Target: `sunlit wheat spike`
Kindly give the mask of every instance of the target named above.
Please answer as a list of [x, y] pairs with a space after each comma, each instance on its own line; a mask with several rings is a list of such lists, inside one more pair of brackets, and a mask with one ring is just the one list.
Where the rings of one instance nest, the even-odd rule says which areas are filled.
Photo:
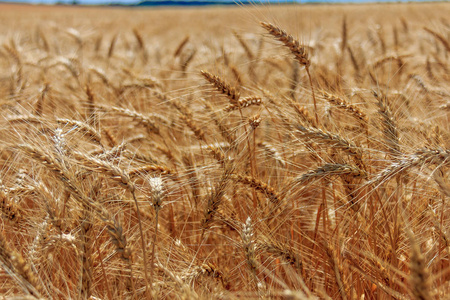
[[248, 107], [254, 105], [258, 106], [262, 104], [262, 99], [258, 96], [249, 96], [251, 97], [240, 98], [237, 104], [230, 104], [226, 107], [223, 109], [227, 112], [228, 112], [240, 109], [239, 108], [239, 107], [243, 108]]
[[396, 156], [400, 154], [401, 151], [400, 146], [399, 138], [399, 134], [397, 129], [396, 120], [390, 109], [387, 98], [386, 96], [378, 92], [374, 92], [374, 96], [377, 98], [378, 102], [379, 109], [379, 113], [381, 116], [383, 129], [384, 139], [389, 151], [392, 156]]
[[7, 116], [6, 119], [9, 123], [13, 124], [17, 123], [22, 124], [31, 124], [35, 123], [36, 124], [40, 124], [44, 123], [44, 119], [38, 116], [32, 115], [15, 115], [13, 116]]
[[243, 226], [241, 234], [242, 244], [243, 246], [248, 268], [252, 276], [252, 278], [256, 287], [256, 291], [259, 288], [258, 283], [257, 271], [258, 265], [256, 254], [255, 234], [251, 219], [249, 216]]
[[154, 165], [145, 165], [137, 168], [131, 169], [128, 173], [130, 177], [132, 177], [141, 174], [145, 174], [151, 172], [156, 172], [161, 174], [162, 175], [173, 174], [176, 172], [165, 166], [157, 165], [152, 164]]
[[101, 136], [99, 132], [93, 127], [88, 124], [87, 123], [76, 120], [66, 119], [56, 119], [57, 123], [64, 126], [65, 127], [70, 127], [81, 133], [89, 138], [93, 141], [99, 144], [101, 143]]
[[273, 37], [283, 43], [291, 52], [299, 63], [304, 66], [308, 76], [311, 88], [312, 96], [314, 104], [314, 108], [316, 125], [320, 124], [319, 122], [316, 99], [311, 74], [309, 68], [311, 64], [308, 53], [305, 46], [302, 45], [288, 33], [278, 27], [274, 25], [269, 23], [261, 22], [261, 26], [267, 30]]
[[156, 123], [156, 121], [152, 119], [152, 115], [148, 116], [133, 110], [129, 109], [112, 106], [106, 107], [108, 106], [98, 106], [98, 108], [102, 109], [102, 110], [114, 112], [120, 115], [127, 116], [135, 120], [143, 125], [151, 132], [158, 134], [160, 133], [160, 130]]
[[347, 140], [336, 134], [324, 131], [324, 130], [297, 125], [296, 127], [298, 131], [300, 137], [319, 143], [323, 143], [327, 145], [337, 147], [343, 150], [343, 151], [360, 159], [362, 154], [360, 147]]
[[264, 22], [261, 22], [261, 26], [267, 30], [274, 38], [282, 42], [292, 53], [297, 61], [302, 65], [306, 67], [309, 67], [311, 63], [309, 59], [307, 51], [305, 47], [300, 44], [298, 40], [295, 39], [289, 34], [287, 32], [272, 24]]
[[335, 176], [348, 175], [355, 177], [365, 178], [367, 175], [365, 172], [354, 166], [341, 164], [326, 164], [302, 175], [294, 180], [295, 183], [301, 184], [305, 184], [314, 180], [322, 178], [326, 176], [330, 176], [335, 175]]
[[201, 70], [201, 73], [206, 80], [211, 84], [221, 93], [225, 95], [229, 98], [231, 104], [238, 105], [240, 96], [239, 91], [237, 91], [235, 87], [233, 87], [222, 79], [221, 77], [212, 74], [206, 71]]
[[434, 164], [440, 164], [443, 166], [448, 166], [450, 163], [450, 149], [418, 149], [414, 154], [404, 155], [399, 157], [383, 170], [373, 177], [367, 184], [378, 184], [389, 180], [395, 176], [400, 175], [411, 168], [416, 167], [421, 165]]
[[287, 244], [280, 242], [275, 239], [267, 238], [269, 237], [265, 237], [258, 240], [259, 247], [264, 251], [274, 256], [280, 257], [286, 262], [293, 266], [298, 271], [300, 276], [304, 277], [305, 273], [304, 272], [304, 267], [301, 255], [298, 253], [291, 247]]
[[358, 120], [360, 121], [363, 126], [367, 126], [368, 119], [367, 114], [358, 107], [350, 103], [344, 99], [340, 97], [322, 90], [323, 97], [328, 101], [328, 102], [337, 107], [347, 112]]
[[233, 174], [232, 177], [235, 180], [251, 187], [265, 194], [271, 202], [275, 203], [279, 203], [281, 201], [281, 197], [276, 191], [274, 188], [260, 180], [252, 177], [240, 174]]
[[110, 162], [86, 155], [83, 153], [75, 151], [73, 154], [83, 165], [85, 167], [89, 169], [99, 173], [103, 173], [106, 175], [110, 176], [110, 178], [123, 185], [129, 187], [131, 191], [134, 191], [135, 187], [130, 178], [129, 174], [118, 166], [114, 165]]
[[201, 221], [201, 225], [203, 232], [207, 229], [209, 229], [226, 192], [226, 190], [229, 184], [230, 176], [230, 171], [226, 169], [225, 170], [221, 177], [212, 190], [210, 195], [208, 195], [207, 205], [204, 211], [203, 218]]

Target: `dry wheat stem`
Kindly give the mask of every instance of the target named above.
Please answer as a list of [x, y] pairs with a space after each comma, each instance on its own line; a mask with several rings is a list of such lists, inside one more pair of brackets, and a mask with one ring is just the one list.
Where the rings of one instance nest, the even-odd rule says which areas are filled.
[[329, 261], [334, 272], [336, 282], [339, 288], [339, 292], [343, 300], [347, 300], [347, 294], [346, 294], [348, 289], [344, 285], [344, 281], [342, 269], [337, 259], [336, 251], [330, 245], [326, 245], [325, 248], [326, 253], [329, 259]]
[[240, 35], [235, 31], [233, 31], [233, 35], [235, 36], [239, 43], [242, 47], [247, 55], [249, 59], [249, 60], [253, 60], [255, 55], [253, 53], [248, 45]]
[[92, 249], [93, 245], [92, 240], [92, 229], [93, 225], [92, 222], [91, 213], [88, 207], [83, 208], [84, 213], [83, 220], [81, 224], [81, 228], [80, 237], [82, 244], [82, 264], [81, 287], [81, 294], [83, 299], [88, 299], [91, 297], [92, 289], [91, 290], [93, 280], [92, 275], [93, 266]]

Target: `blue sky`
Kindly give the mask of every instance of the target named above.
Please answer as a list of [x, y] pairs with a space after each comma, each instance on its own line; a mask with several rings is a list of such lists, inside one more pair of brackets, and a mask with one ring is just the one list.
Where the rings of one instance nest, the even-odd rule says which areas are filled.
[[[145, 0], [75, 0], [80, 4], [103, 4], [114, 3], [131, 4], [140, 2]], [[39, 3], [49, 3], [49, 4], [57, 2], [68, 3], [72, 3], [74, 0], [0, 0], [0, 3], [5, 2], [11, 2], [32, 3], [36, 4]], [[381, 1], [379, 0], [308, 0], [307, 2], [337, 2], [366, 2]], [[256, 2], [260, 1], [263, 2], [269, 1], [267, 2], [278, 2], [293, 1], [291, 0], [252, 0]], [[217, 0], [220, 1], [234, 1], [232, 0]], [[295, 0], [301, 2], [306, 0]], [[385, 1], [387, 0], [380, 0]], [[396, 1], [398, 0], [391, 0]], [[190, 0], [185, 0], [188, 1]]]
[[[128, 4], [133, 3], [137, 3], [145, 0], [77, 0], [78, 3], [83, 4], [89, 4], [108, 3], [112, 3], [110, 2]], [[72, 0], [0, 0], [0, 3], [5, 2], [11, 2], [32, 3], [53, 3], [58, 2], [71, 3], [74, 1]], [[233, 1], [231, 0], [221, 0], [224, 1]], [[264, 1], [272, 1], [270, 0], [261, 0]], [[273, 0], [273, 2], [277, 2], [277, 0]]]
[[[115, 3], [129, 4], [138, 3], [144, 0], [75, 0], [80, 4], [107, 4], [112, 2]], [[296, 0], [302, 2], [396, 2], [399, 0]], [[46, 3], [51, 4], [56, 2], [71, 3], [74, 1], [72, 0], [0, 0], [0, 3], [5, 2], [13, 2], [32, 3], [36, 4], [37, 3]], [[258, 1], [271, 1], [275, 2], [279, 1], [280, 2], [284, 0], [255, 0]], [[414, 1], [432, 1], [430, 0], [411, 0]], [[404, 2], [409, 0], [400, 0], [400, 2]], [[224, 0], [229, 1], [231, 0]]]
[[[125, 4], [127, 4], [139, 2], [139, 0], [116, 0], [118, 1], [112, 0], [77, 0], [78, 3], [83, 4], [102, 4], [114, 2], [119, 2]], [[53, 3], [58, 2], [58, 0], [0, 0], [0, 4], [2, 2], [13, 2], [32, 3]], [[72, 0], [59, 0], [60, 3], [61, 2], [67, 3], [71, 3], [74, 1]]]

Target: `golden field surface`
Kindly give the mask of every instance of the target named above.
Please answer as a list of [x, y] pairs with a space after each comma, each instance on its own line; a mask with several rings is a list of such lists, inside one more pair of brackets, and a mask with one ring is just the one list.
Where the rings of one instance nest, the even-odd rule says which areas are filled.
[[149, 8], [145, 9], [0, 5], [0, 262], [0, 295], [12, 299], [444, 299], [450, 297], [450, 183], [448, 174], [450, 163], [450, 5], [446, 3], [419, 4], [295, 5], [179, 9]]

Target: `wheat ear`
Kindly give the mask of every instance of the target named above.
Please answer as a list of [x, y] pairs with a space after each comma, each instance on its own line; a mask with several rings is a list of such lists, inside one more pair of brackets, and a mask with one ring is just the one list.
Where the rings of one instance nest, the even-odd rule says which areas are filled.
[[117, 167], [113, 165], [108, 162], [92, 157], [90, 157], [79, 152], [74, 152], [74, 155], [83, 162], [83, 166], [87, 168], [100, 173], [104, 173], [111, 176], [112, 179], [125, 186], [126, 186], [131, 193], [136, 206], [136, 210], [140, 234], [141, 236], [141, 244], [144, 263], [144, 272], [146, 284], [146, 293], [148, 290], [149, 286], [149, 281], [147, 269], [147, 255], [145, 237], [143, 233], [142, 223], [140, 210], [138, 202], [135, 194], [136, 188], [130, 177], [128, 173]]
[[160, 132], [159, 128], [156, 124], [151, 118], [151, 116], [147, 116], [133, 110], [122, 108], [111, 106], [97, 106], [100, 108], [106, 111], [112, 111], [123, 116], [127, 116], [140, 123], [145, 126], [148, 130], [149, 132], [153, 132], [157, 134], [161, 133]]
[[230, 288], [228, 280], [225, 274], [214, 264], [210, 262], [206, 262], [197, 268], [197, 276], [202, 275], [207, 277], [211, 277], [216, 280], [219, 280], [221, 284], [224, 288], [228, 290]]
[[294, 183], [299, 184], [305, 184], [310, 182], [316, 179], [322, 178], [326, 176], [330, 176], [334, 175], [337, 176], [341, 176], [345, 175], [355, 177], [359, 177], [363, 178], [366, 177], [366, 173], [362, 170], [354, 166], [343, 164], [326, 164], [306, 173], [295, 179], [294, 178]]
[[264, 238], [260, 241], [259, 245], [262, 250], [272, 255], [280, 257], [286, 262], [288, 263], [296, 269], [301, 277], [299, 278], [303, 281], [305, 277], [305, 273], [302, 258], [300, 254], [296, 253], [294, 249], [288, 245], [282, 243], [277, 241], [278, 240], [273, 240], [273, 241], [268, 238]]
[[68, 119], [56, 119], [57, 123], [66, 126], [71, 126], [79, 131], [98, 144], [101, 145], [101, 136], [99, 132], [93, 127], [86, 123], [80, 121]]
[[206, 230], [210, 228], [211, 224], [213, 221], [215, 216], [224, 196], [229, 183], [230, 175], [229, 165], [224, 163], [224, 172], [208, 198], [207, 206], [206, 207], [203, 218], [201, 221], [202, 233], [202, 239]]
[[278, 194], [274, 188], [258, 179], [254, 178], [253, 177], [240, 174], [234, 174], [233, 173], [232, 178], [236, 181], [249, 186], [256, 190], [261, 192], [265, 194], [270, 201], [275, 204], [279, 203], [282, 199], [280, 195]]
[[163, 182], [160, 177], [152, 177], [148, 180], [150, 185], [152, 194], [151, 199], [155, 213], [155, 225], [153, 241], [152, 248], [150, 265], [151, 269], [150, 271], [151, 285], [153, 282], [153, 276], [154, 262], [156, 242], [157, 242], [159, 214], [164, 197], [164, 191]]
[[445, 37], [433, 30], [429, 28], [425, 27], [423, 29], [432, 35], [438, 40], [440, 41], [445, 48], [447, 52], [450, 52], [450, 44]]
[[366, 128], [367, 128], [368, 124], [368, 119], [367, 114], [360, 109], [356, 106], [350, 103], [344, 99], [335, 95], [323, 91], [322, 93], [325, 100], [326, 100], [331, 104], [342, 110], [347, 112], [355, 118]]
[[447, 179], [446, 176], [446, 174], [443, 167], [439, 167], [438, 169], [434, 171], [433, 176], [436, 183], [437, 183], [442, 194], [448, 197], [450, 197], [450, 184]]
[[262, 99], [258, 96], [249, 96], [251, 97], [240, 98], [237, 104], [229, 104], [226, 108], [225, 106], [224, 111], [228, 112], [236, 110], [240, 109], [239, 108], [239, 107], [243, 108], [254, 105], [258, 106], [261, 105], [262, 101]]
[[374, 92], [375, 99], [377, 97], [379, 110], [378, 111], [381, 116], [382, 120], [384, 139], [388, 148], [388, 150], [393, 157], [397, 156], [401, 153], [400, 150], [400, 146], [399, 137], [396, 124], [395, 119], [389, 107], [388, 101], [386, 96], [380, 93]]
[[221, 93], [225, 95], [229, 98], [230, 103], [235, 105], [239, 105], [239, 102], [240, 94], [235, 87], [233, 87], [222, 79], [221, 77], [214, 75], [206, 71], [201, 70], [201, 73], [206, 80], [211, 84]]
[[41, 296], [40, 295], [45, 293], [43, 288], [39, 282], [27, 261], [23, 257], [20, 253], [16, 251], [11, 248], [2, 232], [0, 232], [0, 260], [4, 266], [11, 272], [18, 276], [11, 276], [14, 278], [19, 278], [24, 288], [37, 298]]
[[442, 166], [450, 164], [450, 149], [420, 149], [413, 154], [407, 155], [403, 155], [393, 162], [387, 167], [372, 178], [366, 185], [379, 184], [385, 182], [396, 176], [401, 174], [413, 167], [415, 167], [421, 164], [442, 164]]
[[273, 37], [283, 43], [291, 52], [299, 63], [304, 66], [308, 76], [310, 82], [311, 88], [314, 104], [315, 115], [316, 125], [320, 124], [319, 123], [316, 100], [312, 80], [309, 69], [311, 62], [308, 56], [306, 48], [302, 45], [287, 32], [272, 24], [264, 22], [261, 22], [261, 26], [267, 30]]
[[0, 210], [5, 217], [9, 220], [13, 222], [17, 222], [21, 220], [22, 216], [22, 213], [20, 208], [17, 204], [13, 199], [10, 199], [9, 193], [7, 193], [5, 188], [0, 182]]
[[344, 284], [343, 277], [343, 272], [342, 267], [338, 260], [337, 254], [336, 252], [331, 245], [327, 244], [329, 245], [325, 245], [325, 249], [327, 256], [328, 256], [330, 265], [333, 270], [335, 275], [335, 279], [338, 286], [340, 295], [343, 300], [347, 300], [347, 293], [346, 295], [347, 290]]
[[[232, 87], [218, 76], [213, 75], [206, 71], [201, 71], [201, 73], [209, 83], [216, 87], [218, 91], [227, 96], [229, 100], [232, 105], [236, 105], [239, 111], [242, 120], [244, 119], [241, 106], [239, 101], [240, 95], [236, 88]], [[248, 132], [247, 128], [248, 127], [244, 126], [245, 136], [247, 141], [248, 149], [248, 153], [250, 161], [250, 171], [252, 176], [254, 176], [256, 167], [256, 161], [252, 157], [250, 138]], [[253, 204], [256, 209], [257, 203], [257, 197], [255, 192], [253, 192]]]
[[176, 57], [180, 55], [182, 51], [185, 46], [189, 41], [190, 37], [188, 34], [180, 43], [174, 52], [173, 56]]
[[256, 270], [257, 272], [258, 263], [256, 259], [256, 249], [254, 239], [254, 233], [251, 219], [252, 218], [248, 217], [243, 227], [241, 235], [242, 242], [243, 244], [244, 252], [249, 270], [255, 282], [256, 290], [260, 289], [258, 288], [258, 280]]
[[359, 168], [365, 170], [365, 166], [362, 157], [362, 153], [361, 148], [349, 141], [335, 134], [319, 129], [309, 127], [305, 127], [300, 125], [296, 125], [297, 131], [300, 137], [311, 141], [319, 143], [323, 143], [330, 146], [338, 148], [354, 158], [355, 163], [357, 164]]

